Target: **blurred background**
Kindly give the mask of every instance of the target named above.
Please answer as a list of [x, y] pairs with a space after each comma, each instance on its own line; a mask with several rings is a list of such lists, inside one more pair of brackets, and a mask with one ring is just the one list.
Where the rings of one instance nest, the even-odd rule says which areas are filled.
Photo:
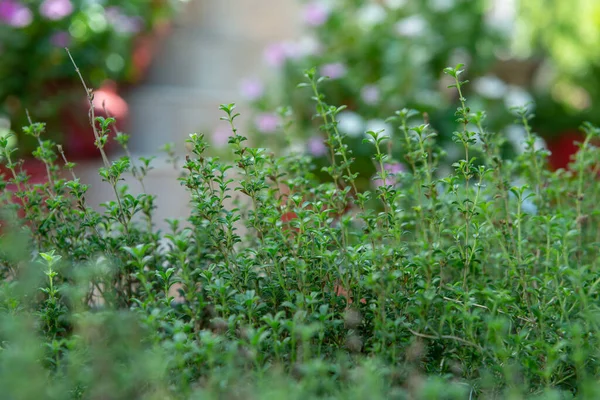
[[[566, 168], [582, 121], [600, 122], [597, 110], [600, 93], [600, 3], [596, 0], [310, 0], [126, 0], [0, 0], [0, 133], [16, 132], [13, 143], [26, 159], [24, 166], [35, 179], [43, 179], [39, 164], [29, 155], [36, 144], [19, 129], [27, 123], [27, 109], [33, 120], [47, 122], [47, 137], [62, 143], [69, 159], [78, 163], [78, 176], [93, 187], [88, 198], [95, 206], [111, 198], [110, 187], [100, 181], [95, 170], [101, 165], [87, 118], [88, 105], [83, 85], [64, 48], [68, 47], [87, 85], [96, 90], [94, 105], [96, 115], [117, 117], [117, 130], [131, 134], [128, 150], [135, 158], [157, 156], [145, 188], [158, 196], [159, 218], [187, 216], [187, 196], [176, 180], [180, 172], [167, 163], [159, 148], [170, 142], [176, 154], [185, 155], [185, 140], [192, 131], [205, 133], [212, 145], [212, 153], [226, 158], [227, 124], [219, 120], [218, 104], [235, 102], [242, 115], [238, 126], [253, 144], [268, 147], [281, 155], [293, 149], [314, 155], [316, 167], [327, 162], [318, 122], [311, 118], [314, 108], [308, 91], [295, 88], [303, 79], [302, 70], [315, 66], [319, 74], [330, 77], [322, 86], [329, 104], [349, 106], [339, 117], [340, 127], [356, 157], [362, 190], [372, 188], [375, 170], [368, 149], [362, 145], [365, 130], [377, 130], [396, 139], [400, 134], [398, 127], [387, 119], [406, 106], [427, 114], [447, 152], [448, 164], [458, 156], [449, 144], [455, 125], [453, 116], [458, 100], [455, 90], [448, 90], [443, 68], [464, 62], [469, 82], [464, 93], [472, 110], [487, 110], [486, 128], [505, 137], [507, 157], [521, 152], [525, 131], [516, 123], [510, 107], [527, 106], [535, 115], [532, 125], [541, 138], [538, 145], [551, 151], [551, 168]], [[114, 159], [124, 152], [115, 142], [107, 148]], [[392, 153], [402, 169], [402, 147], [395, 144]], [[138, 190], [132, 178], [131, 188]]]

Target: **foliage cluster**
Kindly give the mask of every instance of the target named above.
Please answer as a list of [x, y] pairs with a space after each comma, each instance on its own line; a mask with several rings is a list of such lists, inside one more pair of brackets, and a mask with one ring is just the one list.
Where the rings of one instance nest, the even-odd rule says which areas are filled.
[[[536, 148], [527, 107], [513, 110], [527, 133], [524, 152], [511, 161], [501, 157], [502, 136], [485, 129], [485, 112], [472, 109], [463, 95], [462, 66], [444, 69], [461, 101], [454, 117], [461, 127], [452, 138], [463, 155], [448, 175], [437, 169], [443, 152], [436, 143], [436, 132], [418, 113], [402, 108], [391, 119], [403, 135], [401, 144], [389, 142], [380, 132], [368, 132], [363, 146], [370, 146], [380, 182], [375, 191], [358, 191], [352, 153], [336, 123], [342, 108], [328, 103], [321, 89], [326, 83], [310, 68], [300, 90], [310, 91], [329, 155], [329, 183], [318, 182], [311, 157], [298, 153], [281, 157], [260, 148], [249, 147], [234, 123], [237, 116], [234, 104], [220, 106], [232, 131], [228, 142], [235, 161], [228, 163], [208, 155], [204, 134], [190, 134], [191, 154], [181, 161], [165, 146], [175, 169], [183, 162], [181, 182], [189, 191], [192, 212], [187, 221], [170, 220], [168, 232], [154, 228], [155, 196], [144, 194], [135, 196], [119, 181], [130, 173], [143, 185], [154, 161], [125, 157], [111, 162], [102, 151], [114, 120], [90, 116], [105, 164], [99, 172], [116, 196], [98, 211], [86, 205], [87, 186], [77, 178], [59, 146], [43, 138], [44, 124], [34, 123], [23, 129], [40, 143], [35, 155], [47, 165], [48, 182], [31, 185], [2, 137], [0, 147], [10, 175], [4, 177], [0, 275], [0, 386], [4, 398], [165, 399], [201, 398], [488, 399], [593, 399], [600, 390], [599, 327], [600, 216], [596, 207], [600, 195], [599, 172], [598, 128], [585, 124], [586, 138], [570, 169], [550, 172], [545, 168], [547, 151]], [[390, 170], [392, 146], [403, 145], [408, 171]], [[118, 132], [115, 139], [126, 148], [127, 136]]]

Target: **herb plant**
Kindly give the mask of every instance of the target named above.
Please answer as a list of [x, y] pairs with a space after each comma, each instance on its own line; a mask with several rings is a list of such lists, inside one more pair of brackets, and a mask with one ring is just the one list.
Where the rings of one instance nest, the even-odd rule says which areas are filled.
[[[461, 101], [454, 118], [461, 127], [452, 138], [463, 155], [448, 175], [438, 168], [443, 152], [426, 117], [404, 108], [391, 117], [404, 139], [393, 143], [379, 131], [370, 131], [362, 146], [370, 147], [379, 185], [372, 192], [357, 189], [352, 153], [336, 123], [343, 107], [329, 103], [322, 91], [328, 81], [309, 68], [299, 90], [309, 91], [327, 150], [329, 182], [318, 182], [311, 157], [301, 153], [282, 156], [247, 145], [247, 138], [237, 129], [235, 104], [220, 106], [231, 132], [229, 144], [234, 161], [230, 164], [210, 155], [204, 134], [190, 134], [191, 155], [180, 161], [166, 148], [175, 169], [183, 164], [181, 182], [188, 190], [193, 211], [186, 221], [170, 220], [167, 232], [154, 228], [154, 195], [133, 196], [120, 179], [132, 173], [142, 185], [152, 166], [152, 160], [110, 159], [102, 151], [115, 120], [91, 116], [97, 143], [105, 164], [98, 172], [114, 190], [114, 198], [97, 211], [86, 205], [87, 185], [80, 181], [58, 145], [44, 139], [44, 124], [34, 122], [23, 130], [40, 143], [34, 155], [47, 165], [48, 178], [45, 184], [30, 184], [3, 137], [0, 146], [10, 176], [4, 176], [0, 274], [0, 385], [4, 398], [165, 399], [219, 398], [468, 399], [593, 399], [599, 390], [598, 333], [599, 268], [598, 149], [593, 143], [600, 135], [598, 127], [583, 125], [586, 138], [570, 169], [551, 172], [546, 168], [547, 151], [536, 147], [527, 106], [512, 110], [527, 132], [526, 151], [511, 161], [500, 156], [503, 137], [486, 129], [485, 112], [470, 108], [460, 66], [444, 69]], [[402, 145], [408, 170], [397, 170], [392, 147]], [[116, 132], [116, 140], [126, 147], [127, 134]]]

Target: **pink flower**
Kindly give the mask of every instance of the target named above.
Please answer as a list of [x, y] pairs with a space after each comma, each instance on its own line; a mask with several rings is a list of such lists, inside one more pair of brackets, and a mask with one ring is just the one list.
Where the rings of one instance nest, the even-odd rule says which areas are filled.
[[22, 28], [29, 26], [33, 20], [33, 14], [29, 8], [17, 1], [13, 0], [0, 0], [0, 22], [5, 23], [13, 27]]
[[380, 92], [376, 85], [368, 85], [363, 87], [361, 91], [361, 97], [364, 102], [365, 103], [371, 105], [377, 104], [380, 98]]
[[401, 163], [395, 162], [393, 163], [388, 163], [384, 164], [384, 169], [389, 173], [396, 175], [407, 170], [405, 168]]
[[342, 63], [332, 63], [323, 65], [320, 70], [320, 74], [323, 76], [326, 76], [332, 79], [337, 79], [343, 77], [347, 71], [346, 66]]
[[264, 92], [264, 88], [262, 82], [257, 79], [246, 79], [242, 81], [240, 90], [242, 95], [246, 100], [253, 101], [258, 99], [262, 96]]
[[324, 156], [327, 152], [327, 147], [324, 142], [322, 137], [318, 136], [317, 137], [313, 137], [308, 140], [307, 145], [307, 146], [309, 153], [316, 157]]
[[62, 19], [66, 17], [72, 13], [74, 9], [73, 3], [69, 0], [44, 0], [40, 6], [40, 14], [46, 18], [54, 21]]
[[304, 19], [307, 25], [314, 26], [319, 26], [325, 23], [329, 16], [329, 10], [324, 4], [317, 2], [311, 2], [305, 6], [304, 13]]
[[270, 45], [265, 49], [264, 56], [265, 59], [268, 64], [273, 67], [281, 67], [289, 57], [293, 56], [294, 52], [290, 45], [286, 43], [281, 42], [279, 43], [274, 43]]
[[119, 7], [114, 6], [106, 9], [105, 12], [108, 22], [112, 25], [116, 32], [123, 34], [127, 34], [136, 33], [142, 30], [143, 24], [143, 20], [139, 17], [132, 17], [127, 15], [123, 13]]
[[59, 31], [61, 32], [57, 32], [50, 37], [50, 43], [55, 46], [58, 47], [68, 47], [71, 41], [71, 37], [69, 33], [65, 31]]
[[[406, 170], [404, 166], [396, 161], [392, 163], [388, 163], [384, 164], [384, 168], [387, 174], [386, 177], [386, 184], [390, 186], [396, 186], [397, 182], [396, 176]], [[383, 186], [383, 180], [379, 178], [375, 178], [373, 181], [373, 186], [376, 188]]]
[[264, 133], [272, 133], [276, 131], [279, 125], [279, 118], [277, 115], [270, 113], [263, 113], [258, 115], [255, 120], [255, 124], [258, 130]]
[[213, 145], [218, 148], [221, 148], [228, 144], [229, 137], [233, 135], [231, 130], [225, 126], [220, 126], [212, 132], [211, 136]]

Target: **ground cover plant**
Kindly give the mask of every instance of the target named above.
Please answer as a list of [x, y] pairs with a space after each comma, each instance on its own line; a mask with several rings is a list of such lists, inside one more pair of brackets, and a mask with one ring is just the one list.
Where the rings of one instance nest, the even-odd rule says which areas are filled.
[[[444, 69], [461, 101], [454, 118], [462, 125], [452, 138], [464, 155], [446, 176], [438, 168], [442, 154], [426, 116], [404, 108], [389, 119], [403, 134], [402, 142], [390, 141], [379, 132], [369, 132], [363, 145], [371, 148], [379, 180], [375, 191], [358, 191], [352, 155], [335, 121], [344, 106], [328, 104], [321, 90], [328, 83], [311, 68], [297, 90], [310, 91], [328, 150], [330, 183], [318, 181], [311, 158], [301, 153], [281, 156], [250, 146], [237, 128], [234, 104], [220, 106], [232, 132], [228, 142], [235, 161], [229, 164], [209, 155], [204, 134], [190, 134], [191, 154], [181, 161], [166, 147], [174, 168], [182, 168], [181, 182], [188, 189], [193, 212], [186, 221], [169, 220], [169, 231], [157, 231], [153, 214], [155, 197], [147, 194], [133, 196], [120, 179], [133, 173], [142, 187], [154, 161], [127, 157], [111, 161], [102, 150], [115, 120], [89, 115], [105, 165], [98, 172], [114, 190], [114, 198], [97, 211], [86, 204], [87, 186], [77, 178], [61, 147], [44, 138], [44, 124], [32, 122], [22, 130], [40, 144], [34, 155], [47, 165], [47, 183], [32, 185], [21, 171], [6, 138], [0, 138], [0, 149], [10, 174], [3, 176], [0, 309], [0, 389], [5, 399], [189, 399], [339, 398], [348, 399], [593, 399], [600, 388], [598, 377], [599, 276], [598, 149], [594, 144], [600, 129], [584, 124], [586, 138], [570, 169], [551, 172], [545, 168], [547, 151], [534, 146], [537, 137], [528, 126], [532, 116], [526, 106], [513, 111], [527, 133], [525, 151], [512, 161], [501, 158], [502, 136], [486, 130], [485, 111], [472, 109], [463, 95], [462, 66]], [[402, 145], [408, 170], [398, 170], [389, 154]], [[127, 151], [127, 134], [116, 132], [116, 139]]]

